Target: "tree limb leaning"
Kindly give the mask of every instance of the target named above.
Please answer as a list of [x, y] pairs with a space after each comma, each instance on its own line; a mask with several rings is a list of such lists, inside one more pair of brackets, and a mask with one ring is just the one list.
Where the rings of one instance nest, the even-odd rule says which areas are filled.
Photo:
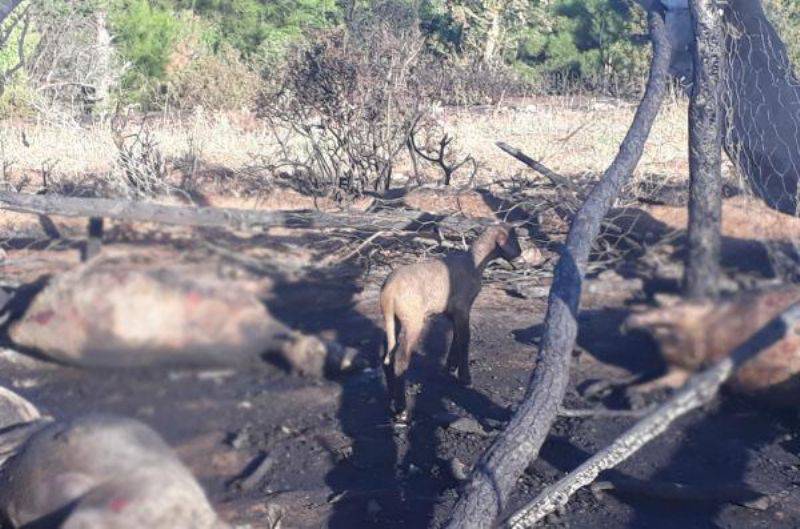
[[556, 268], [550, 293], [540, 354], [523, 401], [507, 427], [475, 466], [468, 483], [450, 516], [447, 529], [478, 529], [490, 526], [501, 511], [519, 476], [538, 453], [556, 416], [567, 386], [570, 354], [574, 346], [577, 334], [577, 314], [584, 271], [592, 243], [599, 233], [601, 222], [638, 163], [651, 128], [666, 93], [670, 55], [670, 44], [661, 15], [651, 10], [649, 14], [649, 26], [654, 49], [647, 89], [617, 156], [600, 181], [592, 191], [572, 222], [566, 245]]
[[507, 526], [512, 529], [528, 529], [546, 516], [564, 505], [577, 490], [593, 482], [602, 471], [613, 468], [635, 453], [644, 445], [662, 433], [678, 418], [712, 400], [724, 382], [728, 380], [743, 363], [757, 355], [761, 351], [782, 339], [790, 332], [796, 332], [800, 323], [800, 302], [790, 307], [735, 350], [727, 357], [706, 370], [691, 377], [688, 382], [668, 400], [616, 439], [613, 443], [590, 458], [556, 483], [548, 487], [535, 499], [509, 518]]
[[577, 187], [572, 181], [550, 169], [541, 163], [530, 157], [520, 150], [504, 142], [496, 142], [496, 146], [505, 152], [518, 160], [535, 171], [546, 177], [556, 187], [560, 187], [578, 193]]

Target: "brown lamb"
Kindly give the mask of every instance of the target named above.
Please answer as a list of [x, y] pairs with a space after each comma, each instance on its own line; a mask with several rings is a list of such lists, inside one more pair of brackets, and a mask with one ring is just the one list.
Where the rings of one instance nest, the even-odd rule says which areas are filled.
[[407, 265], [395, 269], [387, 278], [381, 290], [380, 304], [384, 319], [386, 335], [386, 351], [383, 362], [389, 391], [397, 420], [407, 420], [405, 388], [406, 374], [412, 353], [417, 347], [427, 319], [433, 315], [444, 314], [453, 322], [453, 337], [447, 359], [447, 369], [451, 372], [457, 371], [459, 379], [465, 386], [471, 383], [468, 356], [470, 336], [470, 313], [473, 303], [481, 288], [482, 273], [489, 262], [497, 258], [503, 258], [510, 262], [520, 256], [521, 250], [514, 228], [505, 223], [488, 227], [473, 243], [469, 251], [451, 254], [444, 258]]

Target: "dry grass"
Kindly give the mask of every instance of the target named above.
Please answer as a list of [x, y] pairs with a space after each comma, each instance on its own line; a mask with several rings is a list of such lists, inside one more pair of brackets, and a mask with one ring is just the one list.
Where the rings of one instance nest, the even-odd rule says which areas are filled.
[[[635, 104], [613, 101], [582, 101], [563, 98], [549, 98], [535, 101], [516, 109], [500, 109], [479, 117], [465, 111], [451, 113], [445, 117], [448, 125], [456, 134], [463, 149], [477, 158], [486, 170], [481, 177], [491, 179], [506, 177], [524, 169], [521, 164], [495, 147], [495, 141], [505, 141], [565, 176], [602, 173], [612, 161], [631, 122], [636, 108]], [[673, 98], [663, 108], [655, 124], [636, 175], [656, 174], [668, 179], [682, 179], [688, 176], [687, 148], [688, 142], [687, 119], [688, 101]]]
[[[613, 158], [633, 116], [635, 105], [621, 102], [551, 97], [534, 99], [512, 106], [483, 109], [443, 109], [437, 117], [446, 130], [455, 135], [460, 152], [474, 156], [480, 164], [479, 183], [486, 184], [527, 171], [522, 165], [495, 147], [495, 141], [507, 141], [561, 173], [569, 176], [602, 172]], [[27, 174], [35, 181], [43, 166], [54, 165], [57, 172], [65, 177], [110, 171], [117, 155], [109, 125], [50, 124], [39, 122], [5, 122], [0, 126], [0, 163], [11, 161], [13, 174]], [[193, 153], [206, 167], [217, 167], [234, 175], [252, 164], [256, 155], [270, 155], [277, 147], [269, 131], [249, 115], [197, 113], [181, 120], [162, 117], [150, 118], [147, 122], [165, 158], [175, 160]], [[687, 178], [687, 102], [674, 97], [663, 109], [655, 125], [637, 175], [657, 175], [669, 180]], [[424, 172], [430, 179], [437, 180], [441, 177], [434, 168], [425, 167]], [[401, 182], [410, 167], [404, 162], [397, 172]], [[465, 184], [465, 174], [455, 176], [455, 185]]]
[[[61, 123], [56, 125], [42, 122], [15, 122], [5, 121], [0, 126], [0, 156], [14, 163], [14, 172], [38, 172], [44, 164], [56, 162], [58, 171], [68, 175], [108, 172], [114, 165], [118, 154], [113, 141], [111, 127], [107, 124], [84, 126], [77, 123]], [[149, 118], [143, 126], [148, 127], [152, 132], [164, 157], [168, 160], [179, 159], [193, 152], [206, 163], [237, 171], [253, 161], [253, 154], [269, 152], [275, 147], [268, 130], [253, 125], [253, 119], [246, 116], [197, 112], [190, 117], [178, 120], [163, 117]], [[129, 123], [126, 133], [135, 133], [142, 123]]]

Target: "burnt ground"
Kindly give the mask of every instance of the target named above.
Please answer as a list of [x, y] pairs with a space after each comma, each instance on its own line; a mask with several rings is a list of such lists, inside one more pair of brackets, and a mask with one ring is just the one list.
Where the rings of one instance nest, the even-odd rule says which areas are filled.
[[[374, 367], [323, 381], [291, 375], [267, 363], [249, 373], [223, 370], [169, 370], [89, 371], [40, 363], [6, 349], [2, 359], [2, 381], [57, 418], [93, 411], [115, 412], [139, 418], [159, 431], [193, 470], [226, 520], [255, 528], [268, 527], [265, 515], [272, 504], [282, 507], [284, 528], [416, 528], [440, 526], [457, 496], [459, 484], [449, 471], [452, 457], [471, 465], [497, 434], [521, 397], [536, 359], [537, 343], [546, 304], [546, 288], [530, 289], [527, 296], [490, 283], [479, 296], [473, 312], [472, 367], [474, 386], [466, 389], [441, 372], [449, 327], [445, 320], [432, 321], [423, 349], [412, 361], [413, 420], [406, 429], [390, 424], [382, 375], [378, 362], [381, 338], [376, 294], [385, 273], [338, 270], [335, 274], [303, 273], [274, 277], [266, 303], [275, 316], [300, 329], [329, 336], [358, 349]], [[727, 501], [656, 500], [634, 492], [626, 494], [579, 492], [560, 516], [549, 518], [549, 526], [580, 528], [800, 527], [800, 418], [795, 410], [771, 410], [752, 400], [725, 393], [708, 408], [692, 413], [605, 478], [625, 477], [719, 488], [743, 482], [754, 489], [771, 495], [771, 505], [754, 508]], [[580, 333], [566, 405], [575, 408], [625, 408], [631, 405], [624, 391], [616, 390], [589, 397], [586, 389], [598, 380], [624, 381], [632, 374], [654, 375], [664, 368], [653, 342], [644, 336], [620, 333], [620, 325], [632, 306], [675, 282], [636, 278], [636, 271], [588, 279], [580, 319]], [[635, 420], [630, 418], [559, 418], [539, 458], [521, 478], [509, 512], [616, 437]], [[275, 461], [262, 480], [243, 491], [234, 480], [266, 456]], [[481, 427], [469, 433], [450, 426], [455, 417], [473, 418]], [[38, 255], [45, 260], [75, 251], [69, 248]]]

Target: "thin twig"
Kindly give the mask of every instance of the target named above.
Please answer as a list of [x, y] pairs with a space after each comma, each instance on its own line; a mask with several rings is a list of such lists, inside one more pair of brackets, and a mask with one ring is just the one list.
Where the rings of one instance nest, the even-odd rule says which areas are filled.
[[367, 238], [359, 244], [356, 248], [349, 252], [344, 256], [337, 259], [332, 263], [333, 265], [340, 264], [347, 261], [355, 255], [360, 254], [361, 250], [375, 240], [377, 237], [385, 235], [387, 233], [384, 231], [379, 231], [374, 233]]
[[275, 466], [276, 462], [274, 458], [268, 454], [264, 453], [260, 453], [253, 461], [251, 461], [241, 475], [231, 482], [229, 486], [238, 490], [245, 491], [249, 491], [255, 489], [264, 479], [272, 468]]
[[599, 418], [628, 417], [639, 418], [645, 416], [652, 410], [648, 408], [625, 410], [617, 410], [604, 408], [596, 409], [586, 408], [588, 409], [572, 409], [560, 407], [558, 413], [559, 416], [573, 418]]
[[610, 445], [593, 456], [556, 483], [548, 487], [530, 503], [509, 518], [508, 525], [511, 529], [528, 529], [549, 514], [564, 506], [576, 491], [593, 482], [602, 471], [613, 468], [635, 453], [644, 445], [662, 433], [676, 420], [687, 413], [710, 402], [717, 394], [722, 384], [727, 381], [740, 366], [766, 348], [785, 338], [789, 332], [797, 332], [800, 324], [800, 302], [783, 312], [725, 358], [706, 370], [691, 377], [688, 382], [667, 401], [620, 436]]

